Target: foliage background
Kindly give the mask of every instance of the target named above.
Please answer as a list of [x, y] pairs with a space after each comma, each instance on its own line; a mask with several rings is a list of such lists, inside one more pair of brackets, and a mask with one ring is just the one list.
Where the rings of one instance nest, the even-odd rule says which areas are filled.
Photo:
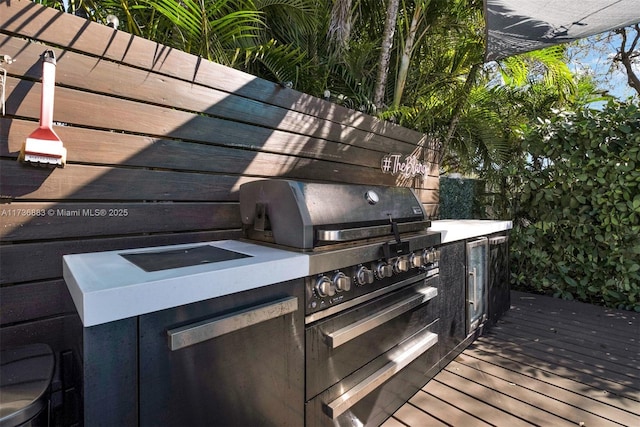
[[511, 242], [512, 258], [512, 275], [515, 285], [542, 292], [553, 292], [556, 296], [640, 311], [640, 112], [637, 105], [609, 103], [602, 111], [585, 109], [575, 112], [558, 111], [555, 116], [539, 122], [527, 136], [524, 142], [529, 156], [514, 177], [520, 181], [517, 211]]
[[481, 183], [474, 179], [458, 177], [444, 176], [439, 179], [439, 217], [442, 219], [470, 219], [478, 217], [477, 210], [479, 206], [477, 199], [476, 189], [479, 188]]

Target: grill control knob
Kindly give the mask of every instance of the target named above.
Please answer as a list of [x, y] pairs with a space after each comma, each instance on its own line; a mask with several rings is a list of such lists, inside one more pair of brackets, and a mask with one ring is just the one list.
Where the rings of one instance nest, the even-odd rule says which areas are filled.
[[406, 272], [409, 270], [409, 261], [407, 257], [403, 256], [402, 257], [398, 257], [395, 261], [393, 266], [393, 270], [396, 274]]
[[425, 249], [423, 252], [423, 259], [425, 264], [431, 264], [435, 262], [435, 251], [431, 249]]
[[359, 267], [356, 273], [356, 280], [358, 285], [362, 286], [368, 284], [370, 284], [374, 282], [374, 275], [373, 271], [369, 269], [364, 266], [360, 266], [362, 267]]
[[333, 278], [333, 284], [337, 292], [348, 291], [351, 289], [351, 278], [347, 276], [341, 272], [337, 272]]
[[379, 279], [390, 277], [393, 275], [393, 267], [385, 262], [383, 261], [377, 264], [375, 268], [375, 276]]
[[420, 267], [424, 264], [422, 255], [417, 253], [413, 253], [410, 257], [410, 263], [411, 267], [415, 268], [419, 268]]
[[434, 250], [434, 262], [438, 262], [440, 260], [441, 252], [439, 249], [438, 250]]
[[331, 296], [335, 295], [336, 289], [333, 284], [331, 280], [326, 276], [322, 276], [317, 279], [315, 287], [316, 292], [320, 297], [324, 297]]

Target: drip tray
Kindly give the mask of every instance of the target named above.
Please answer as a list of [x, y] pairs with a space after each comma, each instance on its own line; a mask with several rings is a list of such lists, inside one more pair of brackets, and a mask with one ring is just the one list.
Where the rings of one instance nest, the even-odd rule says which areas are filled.
[[176, 268], [227, 261], [250, 257], [252, 256], [208, 245], [202, 245], [202, 246], [153, 252], [147, 252], [119, 254], [133, 264], [147, 272], [151, 272]]

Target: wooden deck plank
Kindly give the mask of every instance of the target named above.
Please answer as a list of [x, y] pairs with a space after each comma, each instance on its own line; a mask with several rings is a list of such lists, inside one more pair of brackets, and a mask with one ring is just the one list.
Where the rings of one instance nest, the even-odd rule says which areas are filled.
[[[637, 321], [640, 317], [640, 313], [629, 311], [625, 311], [572, 301], [553, 298], [547, 296], [515, 291], [511, 291], [515, 310], [530, 310], [534, 312], [544, 312], [548, 314], [552, 314], [556, 313], [563, 316], [578, 315], [577, 320], [581, 323], [602, 323], [602, 319], [608, 322], [621, 322], [621, 325], [628, 325], [630, 321]], [[635, 323], [636, 330], [639, 324]]]
[[439, 381], [433, 381], [429, 384], [428, 393], [443, 401], [450, 402], [454, 402], [457, 407], [466, 412], [474, 415], [489, 424], [508, 427], [516, 427], [520, 426], [525, 427], [530, 426], [530, 423], [501, 409], [500, 408], [478, 400], [475, 397], [467, 395], [464, 390], [458, 390], [448, 384], [443, 383]]
[[617, 331], [609, 326], [597, 325], [569, 325], [553, 317], [552, 321], [553, 326], [550, 326], [550, 320], [548, 316], [537, 318], [535, 314], [525, 313], [515, 313], [509, 318], [509, 322], [519, 327], [528, 330], [536, 330], [542, 336], [549, 338], [556, 338], [565, 342], [578, 343], [582, 345], [586, 344], [591, 348], [598, 350], [602, 349], [605, 350], [612, 347], [627, 352], [627, 357], [634, 359], [637, 364], [640, 353], [637, 348], [631, 347], [636, 343], [634, 338]]
[[633, 410], [640, 402], [632, 397], [640, 397], [640, 393], [631, 393], [627, 395], [620, 393], [616, 383], [611, 382], [608, 387], [600, 382], [594, 382], [594, 377], [583, 375], [578, 371], [547, 363], [538, 359], [523, 357], [516, 357], [517, 353], [504, 355], [504, 352], [495, 352], [485, 351], [482, 345], [467, 349], [465, 354], [481, 360], [496, 364], [504, 369], [516, 370], [522, 374], [535, 379], [543, 379], [567, 390], [578, 390], [586, 396], [597, 401], [625, 410]]
[[[382, 424], [382, 427], [396, 427], [397, 425], [406, 426], [424, 426], [435, 427], [446, 426], [449, 425], [435, 418], [428, 413], [411, 404], [406, 404], [398, 410], [394, 415]], [[400, 423], [395, 425], [394, 422]]]
[[563, 355], [549, 352], [544, 348], [538, 348], [527, 342], [515, 342], [509, 339], [492, 333], [491, 336], [484, 337], [482, 342], [493, 348], [499, 348], [503, 346], [502, 350], [520, 353], [538, 359], [538, 364], [543, 363], [549, 364], [554, 371], [559, 367], [563, 367], [570, 366], [570, 371], [576, 371], [586, 376], [591, 376], [593, 381], [604, 382], [608, 382], [622, 386], [631, 389], [640, 390], [640, 385], [636, 379], [627, 376], [627, 375], [609, 371], [600, 367], [575, 364], [573, 360]]
[[405, 427], [407, 426], [394, 418], [389, 418], [380, 426], [383, 427]]
[[[640, 371], [638, 360], [640, 353], [640, 317], [637, 313], [614, 310], [602, 307], [512, 291], [511, 299], [512, 307], [500, 321], [464, 351], [393, 415], [385, 426], [396, 427], [395, 420], [409, 427], [432, 425], [424, 421], [429, 416], [452, 426], [463, 425], [531, 425], [640, 426]], [[465, 414], [461, 419], [455, 414]]]
[[[583, 336], [586, 328], [591, 334], [584, 337], [612, 340], [610, 341], [614, 342], [618, 341], [623, 343], [634, 342], [638, 342], [636, 337], [630, 337], [629, 334], [615, 328], [619, 322], [613, 322], [608, 319], [604, 320], [599, 318], [581, 320], [585, 317], [577, 313], [572, 314], [555, 311], [542, 312], [537, 310], [514, 309], [511, 313], [510, 321], [524, 321], [531, 322], [541, 327], [547, 326], [551, 319], [558, 330], [578, 332]], [[620, 326], [627, 326], [631, 320], [624, 320]]]
[[522, 330], [514, 326], [509, 326], [508, 331], [496, 329], [497, 333], [494, 335], [507, 342], [513, 342], [513, 340], [519, 340], [526, 349], [532, 348], [570, 360], [577, 364], [581, 364], [587, 366], [591, 369], [595, 368], [600, 369], [610, 374], [618, 374], [631, 377], [637, 381], [640, 377], [640, 373], [637, 369], [633, 369], [633, 365], [622, 365], [616, 362], [611, 354], [603, 351], [598, 351], [552, 338], [547, 338], [538, 334]]
[[[436, 380], [449, 384], [459, 390], [463, 390], [473, 396], [480, 402], [501, 408], [504, 412], [526, 420], [530, 425], [551, 426], [565, 426], [576, 425], [558, 416], [552, 411], [542, 410], [533, 404], [525, 393], [514, 393], [512, 389], [516, 386], [504, 381], [488, 376], [484, 376], [481, 372], [473, 378], [471, 370], [464, 370], [460, 367], [450, 365], [436, 377]], [[428, 390], [431, 385], [432, 381], [421, 390]]]
[[[429, 414], [438, 413], [438, 417], [433, 417], [449, 425], [462, 426], [485, 426], [490, 425], [475, 416], [464, 411], [449, 402], [444, 401], [424, 391], [415, 394], [408, 402], [422, 409], [429, 408]], [[412, 423], [411, 426], [428, 425], [430, 424], [416, 424]]]
[[[549, 373], [544, 379], [534, 377], [538, 369], [525, 366], [517, 370], [506, 369], [501, 365], [497, 365], [492, 362], [476, 359], [465, 353], [459, 360], [460, 364], [477, 371], [484, 376], [490, 375], [536, 393], [536, 402], [540, 402], [539, 407], [545, 407], [551, 410], [555, 410], [557, 414], [576, 422], [583, 422], [587, 425], [613, 425], [617, 424], [628, 425], [635, 421], [633, 414], [626, 410], [595, 400], [588, 396], [587, 389], [591, 389], [590, 385], [578, 384], [569, 384], [558, 381], [562, 378]], [[555, 403], [551, 401], [547, 402], [550, 398], [559, 402]], [[498, 359], [495, 363], [501, 363]], [[570, 387], [565, 389], [563, 385]]]

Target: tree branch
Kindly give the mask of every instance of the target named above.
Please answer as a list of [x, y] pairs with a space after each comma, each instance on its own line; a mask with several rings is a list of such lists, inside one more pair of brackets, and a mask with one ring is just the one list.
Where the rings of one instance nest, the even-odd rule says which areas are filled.
[[626, 27], [616, 31], [621, 35], [622, 39], [619, 52], [619, 57], [625, 69], [629, 86], [635, 90], [640, 96], [640, 78], [635, 73], [632, 66], [633, 64], [633, 59], [639, 55], [635, 51], [636, 48], [640, 39], [640, 24], [635, 24], [633, 27], [636, 33], [635, 36], [628, 49], [626, 49], [627, 41], [627, 34]]
[[399, 5], [399, 0], [388, 0], [387, 15], [381, 48], [381, 52], [377, 77], [374, 92], [374, 105], [378, 108], [382, 108], [384, 97], [391, 53], [391, 49], [396, 25], [396, 21]]

